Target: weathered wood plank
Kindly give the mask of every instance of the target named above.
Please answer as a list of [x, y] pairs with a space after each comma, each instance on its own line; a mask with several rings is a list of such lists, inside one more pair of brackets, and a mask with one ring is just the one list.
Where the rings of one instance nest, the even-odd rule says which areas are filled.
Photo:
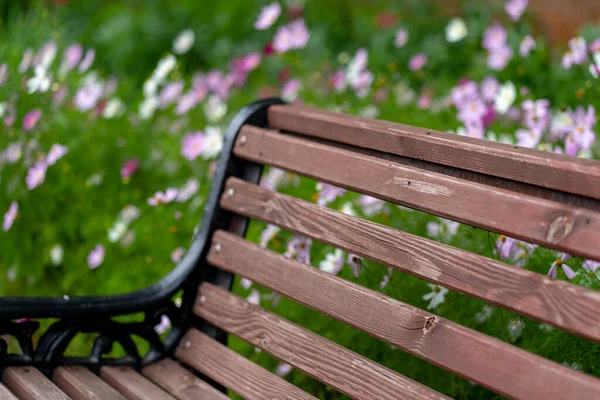
[[250, 304], [243, 299], [215, 285], [203, 283], [199, 293], [200, 299], [194, 309], [196, 314], [223, 329], [266, 351], [296, 368], [354, 399], [370, 400], [375, 399], [387, 400], [408, 399], [446, 399], [447, 397], [406, 377], [380, 365], [326, 339], [261, 308]]
[[175, 361], [170, 359], [163, 359], [144, 368], [142, 373], [178, 399], [183, 400], [194, 400], [198, 399], [213, 400], [221, 400], [230, 398], [199, 378]]
[[5, 386], [0, 383], [0, 400], [18, 400]]
[[234, 148], [235, 155], [249, 160], [290, 170], [304, 175], [399, 204], [464, 223], [587, 258], [600, 259], [600, 212], [588, 209], [565, 206], [559, 203], [441, 174], [391, 162], [387, 160], [251, 126], [244, 126]]
[[295, 386], [247, 359], [196, 329], [190, 329], [182, 339], [176, 352], [176, 357], [181, 361], [191, 366], [203, 374], [247, 399], [317, 400], [314, 397], [304, 392]]
[[128, 400], [173, 400], [176, 399], [152, 382], [129, 367], [115, 367], [103, 366], [100, 371], [100, 377], [120, 393]]
[[3, 381], [4, 385], [15, 395], [22, 400], [37, 400], [41, 399], [56, 400], [69, 400], [68, 396], [38, 370], [32, 367], [10, 367], [4, 370]]
[[100, 378], [86, 368], [79, 366], [58, 367], [54, 372], [53, 379], [55, 384], [70, 397], [75, 400], [94, 400], [103, 399], [126, 400], [123, 396]]
[[568, 192], [600, 199], [600, 162], [519, 147], [390, 122], [359, 117], [297, 105], [273, 105], [268, 110], [269, 126], [325, 139], [456, 167]]
[[[512, 398], [530, 399], [535, 398], [597, 398], [600, 391], [600, 380], [525, 351], [509, 344], [470, 329], [356, 284], [287, 258], [280, 254], [264, 249], [237, 236], [223, 231], [218, 231], [214, 236], [208, 259], [211, 264], [247, 278], [274, 291], [319, 311], [456, 374], [476, 382], [496, 392]], [[263, 318], [243, 318], [225, 311], [234, 300], [225, 301], [227, 291], [222, 293], [203, 283], [195, 310], [202, 317], [234, 334], [260, 341], [266, 333]], [[265, 342], [268, 347], [277, 339], [269, 334]]]
[[[547, 323], [600, 343], [600, 292], [558, 280], [552, 280], [548, 277], [463, 250], [410, 234], [326, 208], [289, 196], [272, 192], [232, 177], [227, 183], [225, 194], [221, 199], [221, 206], [228, 210], [269, 223], [359, 255], [402, 271]], [[229, 188], [233, 189], [234, 195], [228, 196]]]

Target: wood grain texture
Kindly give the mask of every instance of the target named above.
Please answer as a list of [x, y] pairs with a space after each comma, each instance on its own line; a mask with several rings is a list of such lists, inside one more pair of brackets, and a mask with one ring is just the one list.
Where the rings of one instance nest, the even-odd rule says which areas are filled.
[[[210, 264], [247, 278], [261, 285], [363, 331], [381, 340], [508, 397], [524, 399], [584, 398], [591, 399], [600, 397], [600, 380], [543, 358], [435, 315], [322, 271], [258, 246], [232, 234], [220, 231], [214, 237], [213, 243], [220, 243], [219, 251], [213, 245], [208, 257]], [[276, 346], [286, 346], [266, 327], [270, 319], [282, 325], [271, 316], [258, 316], [255, 307], [239, 305], [239, 300], [227, 292], [205, 283], [201, 286], [195, 310], [201, 317], [271, 352], [280, 351]], [[289, 356], [294, 358], [297, 350], [289, 349]], [[330, 363], [341, 362], [334, 354]]]
[[315, 398], [288, 382], [247, 359], [196, 329], [190, 329], [182, 339], [176, 351], [176, 357], [183, 362], [191, 366], [203, 374], [248, 400], [279, 399], [284, 400], [316, 400]]
[[[309, 237], [320, 242], [340, 248], [421, 278], [558, 327], [583, 337], [600, 342], [600, 292], [559, 280], [554, 280], [539, 274], [463, 250], [355, 217], [292, 197], [272, 192], [232, 177], [227, 183], [220, 205], [225, 209], [272, 224]], [[235, 195], [227, 196], [229, 188], [233, 189]]]
[[235, 155], [253, 161], [282, 168], [382, 199], [481, 228], [587, 258], [600, 259], [600, 212], [588, 209], [565, 206], [559, 203], [449, 176], [395, 163], [382, 159], [251, 126], [244, 126], [234, 148]]
[[100, 377], [120, 393], [128, 400], [173, 400], [176, 399], [162, 389], [140, 374], [128, 367], [115, 367], [103, 366], [100, 371]]
[[222, 288], [205, 282], [198, 293], [206, 301], [199, 301], [194, 308], [196, 314], [223, 329], [264, 350], [292, 366], [354, 399], [370, 400], [375, 399], [386, 400], [409, 399], [448, 399], [437, 392], [305, 329], [259, 307], [251, 304]]
[[230, 398], [207, 383], [201, 380], [188, 370], [175, 361], [170, 359], [163, 359], [144, 368], [142, 373], [178, 399], [183, 400], [194, 400], [198, 399], [213, 400], [221, 400]]
[[100, 378], [86, 368], [79, 366], [66, 366], [55, 369], [53, 377], [54, 383], [70, 397], [75, 400], [99, 400], [103, 399], [126, 400], [123, 396]]
[[395, 123], [354, 116], [297, 105], [274, 105], [269, 107], [268, 114], [269, 126], [280, 129], [362, 147], [452, 166], [496, 176], [600, 199], [600, 162], [530, 149]]
[[37, 400], [41, 399], [56, 400], [69, 400], [68, 396], [38, 370], [32, 367], [9, 367], [4, 370], [3, 379], [4, 385], [15, 395], [22, 400]]
[[18, 400], [5, 386], [0, 383], [0, 400]]

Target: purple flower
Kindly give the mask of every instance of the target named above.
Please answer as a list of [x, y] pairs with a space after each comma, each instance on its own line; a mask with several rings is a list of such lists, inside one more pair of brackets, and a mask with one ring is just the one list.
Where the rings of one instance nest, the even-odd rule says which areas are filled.
[[582, 263], [582, 267], [588, 271], [595, 272], [600, 266], [600, 262], [592, 260], [585, 260], [583, 264]]
[[23, 123], [23, 129], [29, 131], [27, 130], [32, 130], [37, 124], [41, 117], [42, 113], [38, 108], [27, 113], [24, 118]]
[[12, 201], [7, 212], [4, 214], [3, 221], [3, 229], [6, 233], [11, 228], [17, 216], [18, 212], [18, 204], [16, 201]]
[[47, 164], [45, 160], [38, 160], [34, 165], [29, 168], [26, 179], [26, 184], [29, 190], [33, 189], [40, 185], [44, 181], [47, 168]]
[[152, 197], [147, 200], [148, 204], [152, 206], [157, 206], [161, 204], [166, 204], [172, 202], [177, 197], [178, 191], [176, 188], [166, 188], [165, 192], [157, 191]]
[[293, 368], [291, 365], [284, 363], [279, 363], [276, 368], [275, 370], [275, 374], [280, 377], [282, 377], [290, 373]]
[[346, 192], [346, 190], [333, 185], [327, 183], [319, 182], [316, 186], [317, 192], [318, 190], [317, 204], [322, 205], [320, 206], [325, 206], [331, 203], [337, 199], [337, 197], [343, 196]]
[[492, 49], [489, 53], [487, 61], [487, 65], [490, 69], [495, 70], [503, 70], [512, 58], [513, 54], [512, 50], [507, 45]]
[[479, 97], [478, 92], [477, 84], [472, 81], [467, 81], [461, 83], [455, 87], [451, 90], [451, 98], [453, 103], [457, 108], [461, 108], [467, 103]]
[[482, 81], [480, 91], [481, 89], [481, 95], [484, 101], [490, 103], [494, 102], [499, 89], [499, 83], [496, 78], [492, 77], [493, 76], [488, 76]]
[[87, 71], [91, 66], [94, 60], [95, 56], [95, 50], [93, 49], [88, 49], [86, 52], [84, 57], [80, 64], [78, 69], [80, 73], [83, 73]]
[[363, 265], [362, 264], [362, 258], [354, 254], [350, 253], [349, 253], [347, 257], [347, 263], [352, 267], [353, 271], [355, 277], [358, 278]]
[[70, 46], [66, 49], [64, 54], [63, 59], [61, 66], [62, 71], [66, 72], [70, 71], [77, 66], [83, 55], [83, 50], [82, 46], [78, 44], [75, 44]]
[[529, 148], [535, 148], [539, 144], [542, 135], [542, 131], [537, 130], [533, 130], [519, 129], [516, 133], [517, 143], [515, 143], [519, 146]]
[[393, 271], [392, 268], [388, 268], [387, 271], [387, 272], [382, 279], [382, 280], [379, 285], [380, 289], [384, 289], [388, 284], [391, 278], [392, 272]]
[[591, 147], [595, 140], [595, 134], [592, 129], [596, 122], [594, 106], [589, 105], [587, 111], [582, 107], [578, 107], [575, 112], [571, 112], [570, 115], [573, 122], [573, 126], [571, 133], [576, 143], [581, 148], [579, 149], [587, 150]]
[[157, 324], [154, 328], [156, 333], [160, 335], [164, 333], [171, 327], [171, 322], [167, 315], [162, 315], [159, 324]]
[[139, 160], [135, 158], [134, 158], [125, 162], [122, 167], [120, 172], [122, 177], [122, 179], [128, 179], [136, 173], [139, 168], [139, 164], [140, 164]]
[[205, 139], [204, 134], [200, 131], [191, 133], [184, 137], [182, 141], [182, 145], [181, 154], [187, 159], [191, 161], [195, 159], [203, 153], [204, 147], [204, 143]]
[[282, 10], [280, 4], [276, 2], [274, 2], [262, 8], [257, 20], [254, 25], [255, 29], [260, 30], [265, 30], [272, 26], [280, 16]]
[[68, 149], [67, 147], [57, 143], [52, 145], [46, 159], [47, 163], [48, 166], [53, 165], [61, 158], [68, 153]]
[[522, 106], [524, 113], [525, 124], [526, 124], [530, 131], [542, 132], [549, 125], [551, 117], [550, 108], [550, 101], [541, 99], [536, 101], [528, 100], [523, 102]]
[[250, 280], [246, 278], [241, 278], [240, 283], [243, 288], [247, 290], [252, 286], [253, 282]]
[[530, 53], [532, 50], [536, 48], [536, 43], [532, 36], [528, 35], [523, 38], [523, 39], [520, 44], [519, 49], [519, 53], [521, 57], [527, 57]]
[[422, 69], [427, 63], [428, 59], [427, 55], [423, 53], [419, 53], [410, 59], [409, 64], [409, 69], [412, 71], [418, 71]]
[[74, 98], [74, 102], [76, 106], [79, 110], [84, 112], [90, 110], [95, 107], [98, 102], [103, 94], [103, 87], [101, 83], [95, 80], [92, 80], [78, 90]]
[[511, 19], [516, 22], [520, 19], [526, 8], [529, 0], [508, 0], [505, 6], [505, 10]]
[[161, 91], [159, 94], [159, 108], [164, 109], [172, 104], [178, 99], [182, 92], [184, 87], [184, 82], [182, 79], [177, 81], [168, 83]]
[[575, 37], [568, 42], [568, 46], [569, 48], [567, 52], [563, 57], [561, 62], [562, 66], [566, 69], [570, 69], [574, 65], [580, 65], [586, 62], [588, 57], [587, 54], [587, 47], [585, 39], [582, 37]]
[[499, 254], [501, 257], [506, 259], [509, 258], [514, 248], [517, 241], [516, 239], [508, 237], [502, 235], [497, 239], [496, 244], [496, 248], [494, 253]]
[[490, 26], [486, 29], [482, 43], [482, 47], [491, 52], [506, 47], [507, 35], [507, 31], [503, 28], [501, 24], [496, 22]]
[[557, 279], [557, 267], [561, 267], [566, 276], [570, 280], [574, 278], [576, 274], [569, 266], [564, 263], [569, 260], [572, 256], [566, 253], [562, 253], [560, 257], [552, 264], [549, 270], [547, 275], [553, 279]]
[[579, 148], [573, 135], [569, 134], [565, 139], [564, 146], [565, 144], [565, 154], [571, 156], [576, 156], [578, 151], [579, 151]]
[[260, 247], [265, 248], [267, 247], [269, 242], [275, 237], [280, 230], [278, 226], [270, 224], [268, 224], [265, 229], [261, 232], [260, 239]]
[[89, 254], [87, 258], [87, 262], [90, 269], [94, 269], [98, 267], [103, 263], [105, 254], [105, 250], [104, 246], [98, 244]]
[[368, 217], [372, 217], [383, 212], [385, 207], [385, 202], [377, 198], [366, 195], [362, 195], [359, 199], [359, 204], [361, 207], [364, 214]]
[[480, 122], [487, 113], [487, 108], [485, 104], [481, 100], [477, 98], [470, 101], [463, 106], [460, 110], [458, 117], [459, 120], [465, 123], [476, 122]]
[[8, 164], [12, 164], [16, 163], [20, 159], [22, 155], [22, 151], [21, 144], [19, 143], [13, 142], [15, 143], [10, 143], [4, 153], [5, 158]]
[[296, 260], [307, 265], [311, 265], [310, 256], [310, 252], [312, 244], [312, 240], [306, 237], [298, 235], [294, 235], [294, 237], [288, 242], [287, 249], [284, 255], [288, 258], [296, 258]]
[[397, 48], [401, 48], [405, 46], [407, 42], [408, 38], [408, 30], [404, 28], [403, 28], [396, 31], [394, 41], [394, 46]]

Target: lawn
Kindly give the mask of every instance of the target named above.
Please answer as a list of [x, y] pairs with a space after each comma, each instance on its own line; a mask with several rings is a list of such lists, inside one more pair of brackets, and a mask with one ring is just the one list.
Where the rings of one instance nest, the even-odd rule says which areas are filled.
[[[237, 0], [199, 6], [197, 1], [128, 1], [14, 2], [0, 1], [0, 216], [4, 215], [0, 238], [0, 296], [70, 296], [124, 293], [151, 285], [171, 270], [182, 256], [199, 224], [226, 126], [237, 110], [255, 99], [273, 96], [318, 107], [587, 158], [600, 158], [595, 111], [600, 105], [600, 25], [587, 27], [567, 44], [549, 46], [535, 28], [533, 16], [516, 0], [491, 6], [465, 0], [459, 17], [450, 18], [426, 1], [319, 1], [252, 2]], [[599, 347], [569, 334], [451, 291], [437, 291], [421, 280], [363, 259], [361, 268], [352, 267], [345, 254], [315, 242], [305, 252], [297, 251], [298, 236], [252, 221], [249, 239], [338, 275], [576, 369], [600, 377]], [[478, 229], [335, 188], [275, 169], [266, 169], [263, 186], [502, 261], [599, 290], [598, 262], [575, 258]], [[488, 391], [311, 310], [247, 282], [236, 282], [235, 292], [330, 339], [454, 398], [493, 398]], [[234, 349], [324, 400], [345, 397], [235, 338], [230, 341]], [[85, 337], [78, 344], [86, 349]]]

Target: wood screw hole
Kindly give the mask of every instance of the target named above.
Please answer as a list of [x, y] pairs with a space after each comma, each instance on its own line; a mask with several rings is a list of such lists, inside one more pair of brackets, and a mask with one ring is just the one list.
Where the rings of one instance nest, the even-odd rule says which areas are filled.
[[226, 193], [228, 197], [232, 197], [233, 196], [235, 192], [233, 188], [228, 188]]
[[216, 252], [220, 252], [222, 249], [222, 245], [220, 243], [216, 243], [214, 246], [214, 248]]
[[247, 137], [244, 135], [242, 136], [241, 136], [240, 140], [240, 144], [243, 145], [245, 145], [247, 141]]
[[201, 294], [199, 301], [202, 304], [206, 302], [206, 296], [202, 295]]
[[187, 340], [189, 341], [184, 342], [182, 347], [187, 349], [188, 348], [192, 347], [191, 346], [191, 341]]

